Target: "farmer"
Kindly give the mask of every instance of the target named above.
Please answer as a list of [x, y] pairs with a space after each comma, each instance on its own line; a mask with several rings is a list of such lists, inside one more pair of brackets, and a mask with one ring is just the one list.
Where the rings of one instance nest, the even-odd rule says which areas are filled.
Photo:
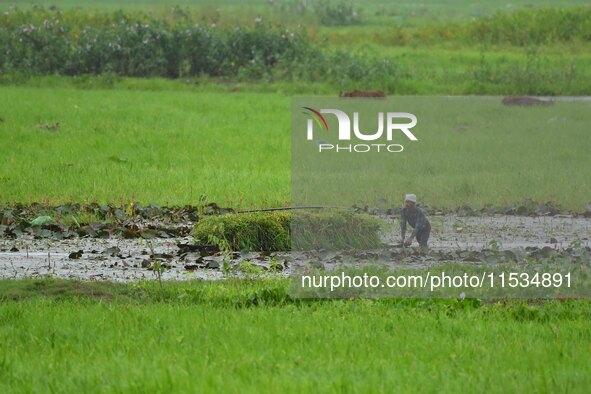
[[[401, 242], [406, 246], [410, 246], [415, 237], [419, 244], [420, 248], [420, 252], [427, 252], [427, 244], [431, 229], [431, 225], [420, 208], [416, 207], [416, 194], [407, 194], [405, 197], [405, 204], [401, 214]], [[405, 240], [406, 228], [407, 222], [413, 227], [413, 231], [409, 237]]]

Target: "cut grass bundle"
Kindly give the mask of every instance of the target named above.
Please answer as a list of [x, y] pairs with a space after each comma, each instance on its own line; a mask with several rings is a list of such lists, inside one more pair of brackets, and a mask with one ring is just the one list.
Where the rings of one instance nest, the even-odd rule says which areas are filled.
[[251, 213], [231, 214], [207, 217], [197, 223], [194, 235], [197, 243], [217, 243], [226, 242], [232, 250], [260, 250], [277, 251], [290, 249], [289, 229], [290, 225], [290, 212], [253, 212]]
[[379, 234], [380, 224], [378, 219], [365, 214], [360, 214], [349, 211], [332, 209], [319, 211], [289, 211], [256, 212], [207, 217], [196, 224], [194, 235], [197, 243], [222, 243], [233, 250], [272, 251], [324, 249], [360, 249], [380, 246]]
[[317, 212], [307, 211], [297, 211], [293, 212], [291, 230], [293, 249], [298, 250], [306, 250], [325, 249], [329, 250], [366, 249], [378, 248], [381, 244], [379, 234], [382, 225], [378, 218], [369, 215], [346, 210], [331, 209]]

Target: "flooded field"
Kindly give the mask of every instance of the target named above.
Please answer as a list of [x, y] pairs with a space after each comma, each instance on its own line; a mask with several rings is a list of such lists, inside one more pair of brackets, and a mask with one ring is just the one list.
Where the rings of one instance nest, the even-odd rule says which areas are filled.
[[289, 275], [296, 266], [309, 266], [330, 270], [343, 260], [344, 256], [350, 257], [361, 264], [368, 261], [395, 266], [419, 267], [450, 261], [464, 261], [468, 263], [512, 261], [518, 262], [527, 257], [534, 259], [556, 255], [590, 254], [591, 219], [562, 216], [542, 217], [499, 216], [481, 217], [462, 217], [450, 215], [431, 217], [433, 229], [429, 243], [430, 249], [427, 255], [422, 256], [412, 247], [403, 249], [399, 244], [399, 231], [396, 223], [392, 223], [392, 233], [383, 235], [383, 248], [371, 251], [341, 252], [322, 251], [308, 252], [235, 252], [224, 254], [207, 245], [196, 245], [192, 236], [149, 239], [112, 237], [104, 239], [87, 237], [67, 239], [37, 239], [28, 234], [12, 239], [0, 239], [0, 278], [33, 278], [42, 277], [75, 278], [85, 280], [106, 280], [125, 282], [158, 279], [153, 266], [157, 263], [166, 268], [162, 274], [162, 280], [176, 280], [197, 279], [214, 280], [230, 276], [261, 275]]

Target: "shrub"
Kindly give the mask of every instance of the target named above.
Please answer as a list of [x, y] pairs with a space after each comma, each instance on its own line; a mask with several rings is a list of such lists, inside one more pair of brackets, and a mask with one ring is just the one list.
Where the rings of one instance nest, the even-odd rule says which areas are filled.
[[312, 63], [318, 68], [328, 72], [328, 79], [334, 84], [361, 79], [365, 82], [386, 77], [382, 73], [375, 78], [372, 73], [381, 63], [339, 53], [325, 53], [314, 47], [303, 30], [290, 31], [284, 27], [258, 23], [252, 28], [223, 29], [196, 25], [183, 18], [172, 21], [142, 14], [125, 14], [120, 11], [113, 14], [82, 14], [78, 11], [63, 12], [35, 7], [27, 11], [10, 11], [0, 16], [0, 72], [34, 75], [78, 75], [111, 73], [118, 76], [147, 77], [159, 76], [168, 78], [210, 76], [215, 77], [233, 77], [250, 80], [257, 80], [279, 76], [289, 79], [297, 75], [311, 82], [326, 81], [327, 74], [301, 71]]
[[386, 60], [350, 55], [344, 52], [322, 50], [313, 45], [303, 30], [293, 30], [258, 22], [251, 28], [220, 29], [214, 26], [204, 27], [192, 23], [186, 18], [176, 18], [172, 21], [142, 14], [126, 14], [120, 11], [113, 14], [96, 13], [91, 15], [73, 11], [47, 10], [35, 7], [27, 11], [10, 11], [0, 17], [0, 73], [28, 75], [48, 75], [55, 74], [72, 76], [110, 74], [118, 76], [171, 78], [208, 76], [246, 80], [279, 79], [287, 81], [324, 82], [343, 89], [364, 88], [394, 90], [394, 82], [398, 76], [398, 68]]
[[266, 72], [274, 67], [280, 60], [285, 59], [284, 65], [305, 51], [310, 44], [303, 32], [289, 30], [260, 23], [251, 29], [241, 28], [226, 30], [210, 27], [206, 28], [186, 22], [169, 23], [165, 20], [143, 15], [129, 15], [118, 12], [113, 15], [99, 14], [93, 18], [84, 17], [74, 11], [62, 12], [58, 10], [48, 11], [38, 8], [32, 10], [7, 12], [0, 20], [0, 72], [27, 72], [35, 75], [58, 74], [72, 75], [112, 73], [122, 76], [148, 77], [155, 76], [174, 78], [181, 76], [235, 76], [242, 68], [260, 64]]
[[357, 7], [350, 1], [339, 1], [334, 5], [331, 0], [269, 0], [268, 4], [273, 7], [277, 8], [283, 12], [289, 14], [298, 14], [305, 15], [309, 13], [318, 18], [320, 24], [328, 26], [336, 26], [353, 25], [362, 23], [361, 14], [361, 8]]
[[469, 25], [466, 34], [472, 42], [496, 44], [508, 44], [520, 46], [548, 44], [554, 42], [564, 42], [579, 39], [587, 41], [591, 40], [591, 7], [572, 7], [574, 8], [558, 9], [519, 10], [508, 13], [499, 12], [490, 17], [480, 19]]
[[351, 2], [341, 1], [333, 5], [330, 0], [317, 0], [314, 4], [314, 9], [319, 18], [320, 23], [327, 26], [339, 26], [361, 24], [361, 9], [354, 6]]

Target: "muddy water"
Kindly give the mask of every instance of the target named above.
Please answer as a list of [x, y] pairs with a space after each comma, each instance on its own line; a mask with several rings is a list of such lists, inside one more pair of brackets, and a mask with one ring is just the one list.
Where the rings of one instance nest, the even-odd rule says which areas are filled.
[[[157, 279], [153, 272], [149, 268], [150, 255], [171, 255], [177, 251], [176, 242], [191, 242], [188, 238], [170, 239], [154, 239], [149, 246], [145, 240], [107, 239], [82, 239], [54, 241], [49, 243], [45, 240], [37, 240], [29, 238], [23, 238], [15, 240], [0, 240], [0, 278], [31, 278], [51, 276], [61, 278], [74, 278], [92, 280], [133, 281], [145, 279]], [[189, 272], [185, 269], [182, 261], [178, 260], [173, 262], [170, 258], [170, 269], [164, 272], [163, 279], [181, 279], [185, 277], [209, 279], [214, 279], [221, 276], [217, 271], [207, 270]], [[69, 256], [79, 251], [83, 251], [80, 256]]]
[[[531, 247], [555, 246], [562, 249], [567, 247], [574, 241], [580, 241], [582, 246], [589, 246], [591, 237], [591, 219], [554, 216], [536, 217], [503, 216], [491, 217], [460, 217], [455, 215], [445, 216], [438, 216], [430, 218], [432, 225], [432, 231], [429, 245], [436, 249], [452, 249], [477, 250], [490, 246], [491, 242], [498, 243], [498, 247], [507, 249]], [[395, 223], [392, 223], [394, 229], [391, 238], [384, 237], [383, 242], [388, 243], [399, 243], [400, 233]]]
[[[226, 277], [222, 271], [222, 256], [202, 256], [198, 253], [182, 253], [177, 244], [193, 244], [192, 237], [147, 240], [107, 239], [92, 239], [88, 238], [53, 241], [25, 237], [14, 239], [0, 239], [0, 278], [32, 278], [43, 277], [74, 278], [86, 280], [106, 280], [122, 282], [157, 279], [151, 268], [155, 260], [165, 263], [168, 268], [163, 275], [163, 280], [214, 279]], [[402, 261], [411, 265], [427, 265], [442, 261], [442, 255], [450, 251], [480, 251], [494, 243], [502, 250], [522, 251], [527, 247], [549, 247], [559, 251], [568, 248], [574, 240], [585, 248], [591, 245], [591, 219], [563, 217], [540, 217], [536, 218], [508, 216], [490, 217], [460, 217], [451, 215], [431, 217], [432, 229], [429, 256], [414, 258], [411, 248], [403, 251], [395, 245], [399, 240], [399, 230], [396, 222], [391, 221], [392, 231], [383, 237], [384, 248], [372, 254], [382, 261]], [[329, 270], [336, 265], [342, 256], [337, 253], [322, 252], [312, 253], [286, 253], [267, 255], [256, 253], [234, 254], [230, 263], [234, 269], [232, 275], [245, 275], [238, 267], [244, 262], [267, 275], [289, 275], [294, 266], [311, 265]], [[357, 258], [361, 262], [368, 257], [367, 253], [361, 253]], [[273, 273], [268, 269], [272, 266], [276, 267]]]

